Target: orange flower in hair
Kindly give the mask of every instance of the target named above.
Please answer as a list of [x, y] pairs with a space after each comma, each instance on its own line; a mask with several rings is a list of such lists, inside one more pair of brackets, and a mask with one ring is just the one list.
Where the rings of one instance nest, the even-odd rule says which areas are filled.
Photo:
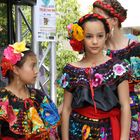
[[72, 28], [73, 32], [73, 38], [79, 41], [82, 41], [84, 38], [84, 32], [82, 28], [77, 24], [73, 24]]
[[84, 32], [82, 28], [82, 27], [75, 23], [74, 24], [70, 24], [67, 26], [69, 37], [75, 39], [79, 41], [82, 41], [84, 38]]

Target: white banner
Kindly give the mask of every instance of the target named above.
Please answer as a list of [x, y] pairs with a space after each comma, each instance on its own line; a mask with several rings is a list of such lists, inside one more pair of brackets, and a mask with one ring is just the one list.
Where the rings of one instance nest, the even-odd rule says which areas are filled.
[[37, 15], [37, 25], [38, 29], [37, 33], [38, 31], [37, 41], [42, 41], [53, 40], [55, 39], [56, 29], [56, 16], [55, 5], [55, 1], [53, 0], [37, 0], [37, 12], [38, 10]]

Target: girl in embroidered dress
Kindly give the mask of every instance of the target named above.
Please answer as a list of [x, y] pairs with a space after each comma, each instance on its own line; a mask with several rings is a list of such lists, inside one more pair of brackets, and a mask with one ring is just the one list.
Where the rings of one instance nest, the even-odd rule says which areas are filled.
[[132, 117], [131, 118], [131, 124], [130, 139], [133, 140], [131, 139], [139, 140], [140, 136], [140, 43], [134, 40], [127, 38], [122, 31], [121, 27], [121, 23], [126, 20], [127, 14], [127, 10], [124, 8], [122, 6], [117, 0], [104, 0], [100, 1], [98, 0], [93, 3], [93, 12], [95, 13], [99, 13], [104, 16], [107, 20], [110, 26], [110, 28], [112, 31], [110, 37], [107, 42], [106, 45], [108, 50], [107, 51], [107, 55], [111, 56], [112, 57], [116, 57], [122, 60], [124, 60], [124, 59], [131, 64], [131, 67], [133, 72], [131, 77], [132, 77], [129, 81], [129, 88], [130, 94], [129, 92], [131, 103], [130, 101], [131, 113]]
[[119, 60], [115, 58], [113, 59], [103, 54], [104, 49], [106, 40], [107, 40], [109, 31], [110, 31], [109, 26], [105, 18], [97, 14], [88, 14], [79, 19], [78, 23], [68, 25], [68, 31], [71, 47], [72, 45], [73, 50], [86, 53], [85, 54], [81, 61], [65, 65], [62, 76], [57, 81], [60, 86], [65, 89], [63, 109], [62, 112], [62, 140], [113, 140], [128, 140], [129, 134], [130, 122], [130, 118], [129, 93], [128, 86], [129, 68], [128, 64]]
[[50, 139], [54, 140], [58, 140], [56, 129], [58, 123], [60, 119], [56, 106], [54, 104], [46, 94], [36, 89], [28, 88], [27, 85], [34, 84], [37, 77], [38, 71], [36, 65], [37, 61], [36, 56], [32, 51], [27, 48], [24, 42], [17, 42], [16, 44], [10, 45], [5, 49], [3, 53], [3, 57], [0, 65], [2, 70], [2, 76], [8, 78], [9, 82], [6, 87], [0, 89], [0, 138], [3, 140], [50, 140]]

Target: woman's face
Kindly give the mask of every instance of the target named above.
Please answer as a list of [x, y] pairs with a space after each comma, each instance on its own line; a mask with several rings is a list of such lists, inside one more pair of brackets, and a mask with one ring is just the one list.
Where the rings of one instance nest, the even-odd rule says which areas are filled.
[[89, 21], [85, 23], [83, 27], [84, 29], [84, 33], [85, 37], [84, 39], [85, 51], [86, 53], [90, 53], [91, 55], [91, 53], [96, 55], [97, 54], [102, 53], [102, 51], [105, 45], [105, 42], [107, 38], [107, 34], [106, 34], [104, 26], [102, 22], [100, 21]]

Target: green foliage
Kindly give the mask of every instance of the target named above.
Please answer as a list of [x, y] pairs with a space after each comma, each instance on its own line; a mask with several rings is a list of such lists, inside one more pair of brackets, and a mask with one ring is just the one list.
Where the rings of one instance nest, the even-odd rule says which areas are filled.
[[[24, 6], [26, 5], [22, 6], [21, 5], [21, 9], [23, 13], [25, 16], [25, 17], [31, 27], [31, 7], [29, 6]], [[28, 28], [24, 20], [23, 19], [22, 17], [22, 34], [24, 34], [28, 29]], [[24, 35], [24, 40], [27, 40], [25, 41], [31, 43], [31, 32], [29, 31], [26, 35], [25, 37]]]
[[[64, 48], [64, 50], [57, 52], [57, 57], [56, 61], [57, 65], [57, 73], [58, 77], [62, 74], [63, 68], [66, 64], [77, 60], [77, 54], [69, 50], [65, 50]], [[62, 102], [63, 98], [63, 89], [59, 87], [57, 87], [57, 103], [59, 106]]]
[[[57, 50], [56, 55], [57, 55], [56, 59], [57, 67], [57, 75], [61, 75], [63, 68], [66, 64], [77, 60], [77, 53], [68, 49], [68, 46], [64, 46], [67, 44], [62, 43], [67, 40], [67, 33], [66, 26], [71, 23], [76, 22], [79, 18], [80, 16], [79, 5], [76, 0], [56, 0], [56, 4], [57, 18], [57, 35], [58, 39], [57, 44]], [[62, 102], [63, 98], [63, 89], [62, 89], [58, 87], [57, 90], [57, 102], [59, 106]]]
[[57, 18], [57, 34], [61, 36], [64, 36], [66, 32], [66, 27], [67, 25], [76, 21], [77, 21], [80, 15], [79, 13], [80, 13], [79, 9], [79, 5], [76, 0], [56, 0], [56, 4]]
[[137, 36], [138, 40], [139, 42], [140, 40], [140, 35]]
[[[7, 38], [8, 40], [7, 33], [7, 5], [3, 3], [0, 3], [0, 46], [5, 47], [7, 44]], [[30, 25], [31, 25], [31, 7], [29, 6], [22, 6], [20, 7], [22, 11]], [[26, 25], [24, 20], [23, 19], [22, 17], [22, 34], [24, 34], [27, 30], [27, 25]], [[24, 40], [26, 40], [26, 41], [31, 43], [31, 34], [29, 31], [26, 36], [25, 35]], [[15, 11], [15, 5], [13, 5], [12, 11], [14, 23], [15, 29], [16, 27], [15, 22], [16, 18]]]
[[56, 62], [58, 64], [57, 67], [57, 73], [58, 71], [57, 75], [60, 75], [62, 72], [64, 66], [68, 63], [73, 62], [77, 60], [77, 56], [76, 58], [77, 54], [78, 53], [75, 53], [69, 50], [64, 50], [66, 49], [62, 50], [62, 51], [57, 53], [57, 57]]
[[7, 8], [6, 4], [0, 3], [0, 47], [5, 47], [7, 44]]

